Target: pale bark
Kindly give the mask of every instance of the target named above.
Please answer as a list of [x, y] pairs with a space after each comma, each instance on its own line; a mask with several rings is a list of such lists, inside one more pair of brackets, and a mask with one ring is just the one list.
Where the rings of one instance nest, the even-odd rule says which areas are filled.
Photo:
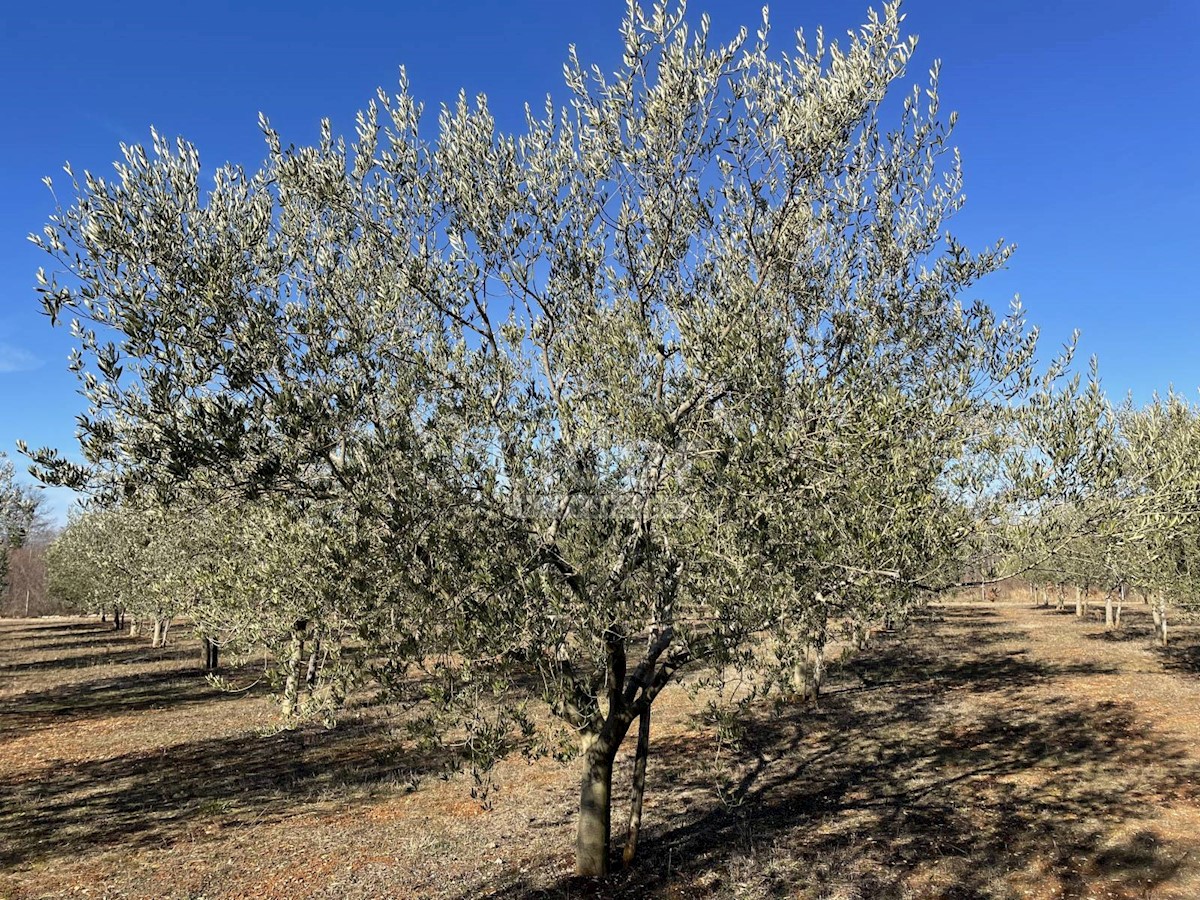
[[139, 636], [140, 632], [139, 620], [135, 618], [129, 621], [129, 636], [134, 637]]
[[315, 687], [319, 665], [320, 639], [313, 639], [312, 648], [309, 654], [304, 680], [303, 691], [303, 697], [300, 704], [302, 710], [307, 709], [311, 701]]
[[152, 647], [157, 648], [161, 647], [163, 642], [162, 634], [163, 632], [163, 620], [160, 618], [155, 618], [152, 639]]
[[1163, 646], [1167, 646], [1167, 623], [1165, 606], [1161, 606], [1157, 601], [1151, 608], [1152, 621], [1153, 621], [1156, 642]]
[[284, 690], [282, 710], [284, 717], [290, 717], [296, 714], [307, 629], [307, 620], [299, 620], [294, 624], [286, 664], [286, 677]]
[[1076, 586], [1075, 589], [1075, 614], [1077, 618], [1082, 618], [1084, 615], [1084, 601], [1083, 592], [1080, 587]]
[[1105, 597], [1105, 627], [1110, 630], [1115, 627], [1113, 599], [1113, 591], [1110, 590]]
[[1117, 603], [1115, 611], [1114, 623], [1116, 628], [1121, 628], [1123, 610], [1126, 592], [1126, 588], [1123, 583], [1119, 589], [1119, 594], [1117, 599]]

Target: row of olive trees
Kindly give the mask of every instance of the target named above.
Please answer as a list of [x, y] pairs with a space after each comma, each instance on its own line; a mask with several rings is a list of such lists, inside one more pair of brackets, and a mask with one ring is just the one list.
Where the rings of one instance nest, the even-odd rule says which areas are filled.
[[[622, 26], [624, 62], [611, 77], [568, 59], [568, 103], [531, 111], [519, 136], [499, 132], [483, 96], [441, 110], [432, 134], [405, 82], [362, 112], [350, 147], [325, 124], [316, 146], [287, 146], [264, 118], [267, 160], [255, 171], [225, 165], [203, 190], [198, 152], [184, 141], [125, 147], [114, 178], [69, 173], [73, 198], [35, 239], [57, 262], [38, 282], [51, 320], [70, 320], [80, 345], [73, 364], [92, 407], [80, 426], [85, 466], [45, 449], [30, 453], [46, 480], [88, 488], [118, 516], [166, 516], [116, 530], [146, 543], [112, 550], [114, 599], [158, 617], [186, 611], [208, 634], [234, 632], [270, 645], [292, 674], [305, 656], [354, 647], [383, 680], [412, 666], [428, 668], [442, 707], [506, 703], [505, 678], [532, 674], [547, 707], [577, 732], [582, 763], [576, 860], [583, 875], [609, 869], [614, 756], [637, 721], [639, 770], [630, 819], [636, 831], [653, 702], [683, 672], [751, 671], [759, 685], [816, 690], [825, 645], [844, 627], [855, 640], [954, 581], [988, 545], [981, 532], [1025, 533], [1013, 511], [1064, 505], [1095, 463], [1086, 404], [1056, 387], [1063, 361], [1036, 372], [1035, 338], [1016, 307], [1006, 318], [962, 297], [1009, 258], [1005, 244], [971, 253], [946, 230], [963, 201], [960, 169], [938, 109], [936, 68], [926, 87], [884, 103], [914, 52], [892, 3], [841, 46], [802, 37], [786, 55], [771, 51], [767, 21], [721, 45], [675, 10], [631, 8]], [[173, 546], [168, 535], [195, 527], [204, 551]], [[118, 587], [131, 565], [146, 566], [135, 590]], [[189, 511], [198, 505], [224, 517], [219, 527]], [[179, 574], [181, 558], [205, 573]]]
[[321, 525], [309, 518], [264, 502], [235, 508], [123, 503], [74, 511], [68, 523], [47, 550], [50, 587], [56, 598], [81, 612], [111, 612], [114, 629], [129, 625], [131, 635], [152, 624], [152, 647], [166, 646], [172, 622], [182, 618], [202, 640], [206, 672], [216, 672], [222, 650], [244, 658], [254, 651], [267, 651], [268, 674], [279, 681], [284, 716], [330, 711], [345, 688], [347, 669], [339, 664], [341, 647], [361, 623], [346, 610], [337, 611], [349, 593], [329, 580], [334, 570], [321, 545]]
[[1173, 392], [1137, 409], [1130, 404], [1100, 416], [1107, 421], [1106, 451], [1098, 456], [1101, 463], [1058, 517], [1070, 527], [1044, 528], [1041, 545], [1026, 544], [1023, 556], [1010, 565], [1028, 567], [1034, 590], [1063, 597], [1073, 590], [1076, 616], [1084, 616], [1091, 590], [1103, 591], [1106, 628], [1120, 628], [1123, 609], [1132, 592], [1150, 603], [1157, 641], [1164, 646], [1168, 638], [1167, 604], [1190, 610], [1200, 605], [1200, 431], [1200, 408]]
[[0, 451], [0, 614], [19, 615], [41, 614], [47, 611], [44, 571], [44, 553], [51, 531], [44, 512], [44, 496], [33, 486], [20, 484], [15, 476], [14, 466], [4, 453]]

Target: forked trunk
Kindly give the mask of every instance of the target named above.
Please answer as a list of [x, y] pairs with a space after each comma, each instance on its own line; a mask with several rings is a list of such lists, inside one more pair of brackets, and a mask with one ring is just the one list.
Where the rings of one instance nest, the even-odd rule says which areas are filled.
[[603, 876], [608, 874], [611, 830], [611, 789], [613, 766], [616, 749], [615, 743], [597, 739], [590, 744], [584, 753], [576, 844], [576, 874], [582, 876]]
[[623, 865], [627, 868], [631, 865], [636, 855], [641, 823], [649, 747], [651, 706], [647, 705], [640, 715], [638, 737], [634, 763], [630, 812], [627, 836], [623, 854]]

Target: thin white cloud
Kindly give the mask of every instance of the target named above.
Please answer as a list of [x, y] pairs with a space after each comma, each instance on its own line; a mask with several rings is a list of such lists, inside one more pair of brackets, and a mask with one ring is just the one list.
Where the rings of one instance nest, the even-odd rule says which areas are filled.
[[41, 365], [41, 361], [31, 353], [6, 343], [0, 342], [0, 374], [30, 371], [37, 368]]

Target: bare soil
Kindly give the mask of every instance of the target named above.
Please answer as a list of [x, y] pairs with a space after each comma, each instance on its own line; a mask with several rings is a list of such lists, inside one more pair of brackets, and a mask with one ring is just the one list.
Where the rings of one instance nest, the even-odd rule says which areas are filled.
[[[1023, 598], [938, 605], [932, 616], [837, 667], [820, 707], [763, 704], [732, 751], [698, 717], [702, 701], [673, 688], [657, 704], [640, 861], [601, 884], [570, 875], [577, 772], [552, 760], [507, 759], [493, 772], [497, 785], [483, 804], [471, 797], [472, 778], [407, 741], [393, 714], [374, 706], [350, 711], [338, 726], [279, 731], [268, 688], [248, 668], [231, 676], [247, 690], [222, 694], [199, 674], [200, 645], [183, 634], [161, 651], [89, 619], [0, 619], [0, 898], [506, 898], [804, 898], [808, 900], [874, 900], [878, 898], [1198, 898], [1200, 887], [1200, 628], [1185, 623], [1165, 651], [1152, 646], [1148, 608], [1132, 604], [1121, 632], [1107, 634], [1100, 620], [1032, 606]], [[629, 760], [622, 759], [615, 794], [624, 802]], [[616, 811], [615, 839], [620, 842], [624, 811]]]

